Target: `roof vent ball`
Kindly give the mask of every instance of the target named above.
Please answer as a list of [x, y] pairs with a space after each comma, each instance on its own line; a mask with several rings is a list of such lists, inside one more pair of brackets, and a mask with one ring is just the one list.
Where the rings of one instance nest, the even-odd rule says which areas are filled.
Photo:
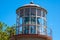
[[30, 2], [30, 4], [35, 4], [32, 2]]

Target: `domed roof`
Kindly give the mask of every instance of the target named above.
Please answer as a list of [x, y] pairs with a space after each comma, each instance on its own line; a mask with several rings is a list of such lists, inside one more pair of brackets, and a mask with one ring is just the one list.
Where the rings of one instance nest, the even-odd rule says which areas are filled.
[[31, 4], [27, 4], [23, 6], [34, 6], [41, 7], [39, 5], [35, 4], [32, 2], [29, 3]]
[[19, 7], [16, 11], [23, 8], [28, 7], [35, 7], [43, 10], [46, 11], [47, 14], [47, 10], [46, 10], [40, 6], [36, 4], [35, 4], [32, 2], [29, 3], [31, 4], [22, 5], [24, 6]]

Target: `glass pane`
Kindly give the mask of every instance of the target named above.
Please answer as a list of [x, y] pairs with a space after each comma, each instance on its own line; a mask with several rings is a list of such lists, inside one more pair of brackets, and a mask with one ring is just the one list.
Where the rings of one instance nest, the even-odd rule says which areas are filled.
[[18, 35], [18, 28], [16, 28], [16, 35]]
[[25, 16], [29, 16], [29, 14], [30, 8], [25, 8]]
[[31, 17], [31, 24], [36, 24], [36, 17]]
[[24, 23], [27, 24], [29, 24], [29, 17], [25, 17], [24, 19]]
[[39, 9], [37, 9], [37, 16], [41, 16], [41, 10]]
[[23, 16], [24, 12], [24, 10], [22, 8], [20, 11], [20, 16]]
[[24, 29], [24, 34], [29, 34], [29, 26], [25, 26]]
[[38, 22], [36, 23], [41, 24], [42, 24], [42, 19], [41, 18], [37, 18]]
[[39, 29], [41, 29], [39, 31], [41, 35], [42, 33], [42, 26], [40, 25]]
[[40, 25], [38, 26], [37, 24], [37, 34], [40, 34]]
[[45, 17], [45, 13], [43, 13], [43, 17]]
[[45, 12], [43, 11], [41, 11], [41, 16], [44, 17], [45, 17]]
[[46, 17], [46, 12], [43, 12], [43, 17]]
[[38, 26], [38, 31], [37, 29], [38, 34], [44, 34], [44, 26], [43, 28], [40, 24], [40, 26]]
[[36, 26], [30, 26], [30, 34], [35, 34], [36, 33], [36, 29], [35, 28]]
[[22, 17], [20, 17], [20, 26], [22, 23]]
[[31, 16], [35, 16], [36, 14], [36, 8], [31, 8]]
[[19, 34], [22, 34], [22, 27], [23, 26], [19, 27]]

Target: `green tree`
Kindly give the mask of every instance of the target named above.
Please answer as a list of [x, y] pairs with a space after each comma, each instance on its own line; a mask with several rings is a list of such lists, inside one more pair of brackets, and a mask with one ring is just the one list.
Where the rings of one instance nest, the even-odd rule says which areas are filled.
[[0, 23], [0, 40], [7, 40], [8, 38], [8, 36], [4, 29], [4, 27], [5, 29], [7, 25], [5, 23], [1, 22]]
[[0, 40], [9, 40], [11, 36], [16, 34], [16, 30], [15, 29], [16, 25], [15, 24], [12, 26], [11, 27], [6, 25], [5, 23], [1, 22], [0, 23]]
[[10, 27], [9, 26], [6, 28], [6, 32], [9, 36], [9, 38], [14, 35], [16, 34], [16, 30], [15, 29], [16, 25], [14, 25]]
[[4, 24], [1, 22], [0, 23], [0, 30], [1, 32]]

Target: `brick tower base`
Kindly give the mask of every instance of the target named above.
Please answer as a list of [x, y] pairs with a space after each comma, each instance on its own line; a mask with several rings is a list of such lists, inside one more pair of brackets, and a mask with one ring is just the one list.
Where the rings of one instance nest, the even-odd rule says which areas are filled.
[[46, 35], [42, 35], [36, 34], [18, 34], [20, 35], [15, 35], [10, 38], [10, 40], [52, 40], [52, 38]]

